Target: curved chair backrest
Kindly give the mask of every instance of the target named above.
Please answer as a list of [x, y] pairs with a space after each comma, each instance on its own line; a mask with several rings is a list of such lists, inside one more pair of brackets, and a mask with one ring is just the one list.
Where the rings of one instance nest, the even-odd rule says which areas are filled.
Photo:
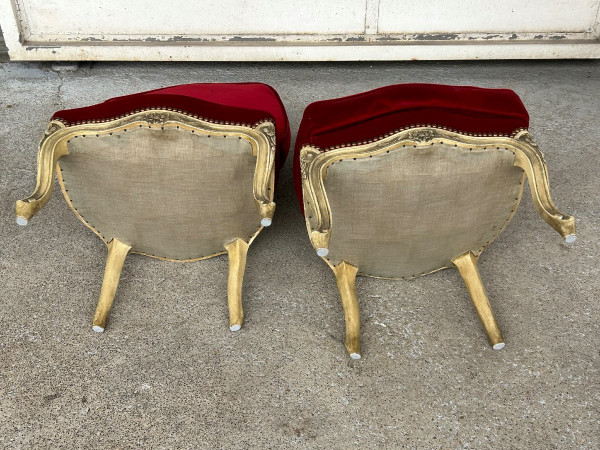
[[[306, 189], [304, 199], [311, 233], [318, 230], [321, 223], [330, 222], [327, 260], [334, 266], [344, 261], [358, 267], [362, 274], [391, 278], [408, 278], [426, 274], [451, 265], [452, 259], [468, 251], [478, 254], [499, 235], [516, 211], [523, 187], [524, 171], [514, 165], [515, 154], [521, 144], [515, 140], [467, 136], [433, 128], [404, 131], [372, 144], [332, 150], [322, 154], [310, 153], [310, 149], [302, 150], [307, 154], [316, 155], [310, 171], [323, 174], [322, 182], [316, 182], [316, 188]], [[322, 207], [322, 212], [314, 212], [317, 207]], [[330, 216], [319, 222], [316, 218]]]
[[59, 160], [59, 179], [66, 199], [81, 220], [107, 242], [115, 238], [132, 246], [131, 251], [157, 257], [176, 260], [199, 259], [222, 253], [226, 244], [239, 237], [249, 243], [261, 228], [261, 220], [270, 221], [270, 214], [263, 214], [272, 202], [274, 186], [274, 146], [268, 142], [273, 125], [266, 121], [255, 128], [211, 123], [173, 112], [164, 115], [162, 121], [156, 121], [156, 112], [145, 112], [133, 115], [112, 123], [88, 125], [77, 130], [64, 130], [61, 140], [66, 142], [68, 153]]

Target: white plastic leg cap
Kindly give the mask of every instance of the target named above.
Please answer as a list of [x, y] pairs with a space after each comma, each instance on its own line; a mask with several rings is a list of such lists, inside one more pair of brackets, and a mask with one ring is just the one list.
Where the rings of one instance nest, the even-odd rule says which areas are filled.
[[93, 331], [100, 333], [104, 332], [104, 328], [96, 325], [95, 325], [92, 327]]
[[17, 225], [22, 226], [26, 226], [28, 224], [28, 220], [22, 217], [18, 216], [16, 219], [16, 221]]
[[567, 236], [566, 236], [565, 240], [567, 244], [570, 244], [576, 241], [576, 235], [569, 235]]
[[500, 342], [502, 343], [498, 343], [494, 345], [493, 344], [493, 349], [496, 350], [500, 350], [504, 348], [505, 344], [506, 343]]
[[261, 225], [265, 227], [267, 227], [271, 225], [272, 224], [272, 220], [269, 218], [264, 218], [262, 219], [261, 220]]
[[318, 256], [323, 257], [327, 256], [329, 252], [330, 251], [326, 248], [320, 248], [316, 250]]
[[350, 357], [353, 359], [357, 360], [361, 358], [361, 355], [357, 353], [352, 353], [351, 352]]
[[230, 330], [233, 332], [239, 331], [241, 329], [241, 325], [235, 324], [230, 326]]

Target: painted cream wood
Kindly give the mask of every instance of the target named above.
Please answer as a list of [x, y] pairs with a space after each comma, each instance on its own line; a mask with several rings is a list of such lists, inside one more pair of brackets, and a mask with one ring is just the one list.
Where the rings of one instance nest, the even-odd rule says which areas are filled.
[[176, 36], [215, 39], [228, 39], [243, 35], [309, 34], [339, 34], [362, 33], [364, 29], [365, 0], [348, 0], [333, 2], [318, 0], [279, 1], [267, 0], [217, 0], [201, 1], [179, 0], [160, 1], [156, 0], [139, 0], [91, 2], [87, 0], [27, 0], [22, 2], [24, 15], [27, 19], [23, 25], [33, 40], [76, 40], [86, 37], [96, 37], [103, 40], [118, 39], [145, 39], [150, 36], [162, 41]]
[[0, 0], [0, 20], [11, 60], [247, 60], [261, 61], [356, 60], [576, 58], [600, 58], [599, 0], [327, 0], [169, 0], [104, 0], [100, 2], [85, 0]]
[[480, 0], [423, 0], [415, 1], [407, 8], [398, 8], [398, 0], [380, 0], [378, 28], [379, 33], [476, 33], [487, 32], [491, 34], [522, 33], [546, 33], [560, 35], [565, 33], [592, 32], [598, 10], [598, 2], [594, 0], [545, 0], [541, 1], [521, 0], [484, 1]]

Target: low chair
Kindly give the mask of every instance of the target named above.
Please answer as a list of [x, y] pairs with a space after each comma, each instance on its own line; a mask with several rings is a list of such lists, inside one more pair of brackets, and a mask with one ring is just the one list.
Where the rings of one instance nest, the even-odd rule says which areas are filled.
[[495, 319], [478, 270], [478, 257], [504, 230], [516, 212], [526, 176], [529, 181], [534, 204], [541, 217], [569, 243], [575, 241], [575, 219], [557, 210], [550, 197], [547, 170], [543, 155], [528, 132], [529, 116], [519, 97], [511, 90], [419, 84], [406, 84], [386, 87], [348, 97], [316, 102], [306, 107], [296, 142], [294, 160], [295, 185], [311, 242], [317, 253], [335, 273], [346, 321], [346, 348], [352, 358], [360, 358], [360, 323], [355, 281], [357, 275], [394, 279], [410, 279], [455, 266], [462, 276], [492, 346], [495, 350], [504, 347], [504, 340]]
[[56, 112], [39, 144], [37, 182], [34, 193], [29, 197], [16, 203], [17, 224], [25, 226], [50, 198], [56, 173], [65, 199], [75, 215], [107, 245], [108, 253], [101, 291], [92, 327], [98, 332], [104, 331], [126, 256], [135, 253], [169, 261], [190, 262], [227, 254], [229, 261], [228, 289], [229, 325], [232, 331], [238, 331], [243, 323], [242, 284], [248, 248], [263, 227], [271, 225], [275, 207], [273, 200], [277, 173], [287, 154], [290, 138], [288, 121], [283, 104], [273, 88], [259, 83], [235, 84], [193, 84], [170, 87], [111, 99], [101, 104]]

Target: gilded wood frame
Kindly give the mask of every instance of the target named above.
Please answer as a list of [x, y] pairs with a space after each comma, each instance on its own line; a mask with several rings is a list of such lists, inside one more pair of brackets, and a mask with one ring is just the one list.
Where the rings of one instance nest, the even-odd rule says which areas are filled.
[[408, 147], [426, 144], [444, 143], [464, 148], [476, 148], [485, 149], [508, 148], [515, 156], [514, 165], [521, 168], [529, 180], [534, 204], [541, 217], [570, 243], [575, 240], [575, 221], [573, 217], [562, 213], [555, 207], [550, 195], [547, 168], [543, 155], [527, 130], [520, 130], [514, 136], [470, 135], [433, 127], [423, 126], [400, 131], [376, 141], [338, 148], [325, 151], [313, 146], [304, 146], [300, 151], [300, 162], [305, 216], [307, 228], [311, 242], [319, 256], [325, 257], [328, 253], [328, 247], [332, 225], [331, 211], [324, 184], [328, 167], [337, 161], [349, 158], [356, 159], [387, 153]]
[[[78, 136], [91, 135], [104, 135], [136, 127], [161, 128], [171, 127], [206, 135], [225, 134], [244, 139], [250, 143], [253, 155], [257, 158], [254, 172], [253, 189], [254, 199], [262, 224], [248, 242], [251, 243], [263, 227], [271, 224], [275, 208], [273, 200], [274, 192], [275, 153], [276, 149], [274, 124], [270, 121], [264, 121], [252, 126], [244, 124], [223, 122], [215, 122], [189, 115], [179, 111], [158, 109], [148, 109], [110, 120], [98, 122], [87, 122], [68, 126], [58, 120], [51, 121], [39, 144], [37, 168], [37, 181], [35, 189], [31, 196], [16, 203], [17, 224], [24, 225], [46, 204], [52, 194], [54, 173], [56, 172], [64, 196], [69, 206], [81, 221], [108, 245], [108, 241], [91, 225], [83, 218], [73, 206], [64, 185], [60, 169], [59, 158], [68, 154], [68, 141]], [[176, 260], [139, 252], [132, 252], [164, 260], [186, 262], [201, 260], [224, 254], [225, 251], [206, 256], [182, 260]]]

